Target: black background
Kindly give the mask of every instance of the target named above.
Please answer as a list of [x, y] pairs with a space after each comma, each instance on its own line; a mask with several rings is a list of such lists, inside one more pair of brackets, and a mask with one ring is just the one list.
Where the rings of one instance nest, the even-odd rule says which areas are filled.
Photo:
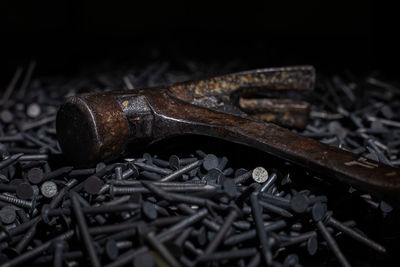
[[398, 23], [397, 8], [369, 1], [265, 1], [261, 2], [235, 1], [226, 2], [216, 1], [210, 3], [189, 1], [179, 3], [166, 1], [160, 3], [151, 1], [96, 1], [92, 0], [74, 1], [28, 1], [2, 0], [0, 4], [1, 84], [6, 83], [10, 78], [18, 65], [25, 65], [33, 58], [39, 63], [35, 75], [74, 74], [85, 66], [102, 64], [106, 69], [121, 65], [132, 65], [158, 59], [177, 61], [182, 58], [190, 58], [195, 60], [220, 62], [235, 60], [248, 63], [246, 67], [261, 67], [300, 64], [314, 64], [321, 72], [332, 73], [348, 69], [353, 72], [366, 73], [375, 70], [381, 70], [387, 75], [396, 79], [399, 58]]

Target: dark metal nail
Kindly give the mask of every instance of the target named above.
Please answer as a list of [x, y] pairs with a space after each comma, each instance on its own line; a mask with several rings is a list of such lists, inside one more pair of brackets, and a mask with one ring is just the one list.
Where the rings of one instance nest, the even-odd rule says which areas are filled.
[[0, 194], [0, 200], [3, 201], [13, 204], [20, 207], [26, 208], [32, 210], [33, 210], [34, 206], [35, 206], [35, 202], [34, 200], [30, 201], [24, 200], [14, 197], [7, 196], [2, 194]]
[[70, 230], [60, 235], [55, 238], [48, 241], [38, 246], [27, 252], [16, 257], [1, 265], [0, 266], [3, 267], [10, 267], [17, 266], [30, 260], [38, 256], [48, 249], [52, 244], [55, 240], [59, 239], [66, 240], [72, 237], [74, 233], [74, 230]]
[[255, 223], [257, 235], [260, 243], [260, 246], [261, 252], [267, 265], [271, 264], [272, 260], [272, 256], [269, 245], [267, 233], [264, 228], [264, 226], [262, 216], [262, 212], [261, 212], [258, 200], [258, 194], [254, 192], [253, 192], [250, 197], [250, 198], [252, 209], [253, 218]]
[[208, 213], [207, 209], [200, 209], [199, 211], [186, 218], [180, 222], [169, 228], [157, 235], [158, 240], [159, 239], [163, 239], [167, 237], [172, 233], [176, 232], [177, 231], [193, 224], [200, 220], [202, 220]]
[[27, 179], [33, 184], [37, 184], [41, 183], [44, 177], [43, 170], [40, 168], [33, 168], [29, 170], [27, 174]]
[[235, 207], [233, 207], [230, 211], [228, 215], [224, 218], [224, 222], [220, 229], [216, 234], [214, 238], [207, 246], [204, 252], [204, 255], [207, 255], [213, 253], [222, 242], [225, 235], [231, 227], [232, 224], [235, 219], [240, 215], [240, 211]]
[[197, 260], [198, 262], [202, 262], [217, 261], [217, 262], [225, 260], [240, 259], [250, 257], [256, 255], [258, 249], [254, 248], [244, 248], [242, 249], [236, 249], [227, 251], [223, 251], [215, 252], [211, 254], [206, 254], [199, 256]]
[[154, 204], [147, 201], [144, 201], [142, 205], [142, 212], [145, 216], [147, 218], [150, 220], [153, 220], [157, 218], [157, 211]]
[[121, 180], [123, 179], [122, 175], [123, 177], [123, 167], [121, 166], [116, 166], [114, 170], [115, 172], [115, 176], [116, 180]]
[[54, 267], [62, 267], [63, 265], [64, 252], [66, 252], [68, 248], [68, 244], [65, 240], [59, 239], [54, 241], [53, 246], [54, 251], [53, 264]]
[[172, 171], [169, 169], [165, 168], [161, 168], [153, 165], [150, 165], [137, 161], [132, 162], [138, 167], [144, 170], [161, 174], [162, 175], [169, 175]]
[[93, 241], [88, 231], [88, 229], [85, 218], [80, 205], [78, 199], [76, 195], [78, 193], [71, 192], [70, 195], [72, 203], [72, 208], [74, 212], [76, 220], [80, 230], [80, 234], [85, 244], [86, 249], [90, 257], [91, 263], [93, 266], [100, 267], [101, 265], [95, 249]]
[[235, 177], [234, 180], [234, 181], [236, 184], [243, 183], [246, 181], [252, 176], [253, 170], [240, 174], [242, 175], [240, 175]]
[[292, 198], [290, 202], [290, 206], [293, 211], [297, 213], [301, 213], [305, 212], [309, 205], [309, 201], [307, 197], [305, 195], [301, 194], [295, 194]]
[[362, 243], [375, 250], [381, 253], [386, 253], [386, 249], [381, 245], [366, 237], [360, 234], [349, 227], [338, 221], [331, 216], [329, 216], [326, 222], [333, 227], [347, 235]]
[[25, 154], [22, 153], [18, 153], [20, 154], [15, 154], [0, 162], [0, 170], [1, 170], [13, 164]]
[[136, 267], [141, 267], [145, 266], [148, 267], [152, 267], [156, 266], [156, 264], [154, 258], [151, 254], [147, 252], [144, 252], [139, 254], [134, 258], [133, 262], [133, 266]]
[[159, 240], [154, 233], [154, 232], [150, 231], [146, 236], [146, 239], [149, 244], [161, 255], [170, 266], [174, 266], [178, 267], [181, 266], [177, 260], [175, 258], [169, 251]]
[[274, 205], [261, 200], [259, 200], [259, 202], [260, 206], [269, 211], [275, 213], [284, 217], [290, 218], [293, 217], [293, 214], [292, 214], [286, 210], [282, 208], [275, 206]]
[[95, 195], [99, 193], [102, 188], [104, 184], [104, 182], [99, 178], [95, 175], [92, 175], [85, 180], [83, 187], [86, 192], [92, 195]]
[[2, 223], [7, 224], [12, 224], [16, 219], [16, 211], [13, 207], [9, 206], [5, 206], [7, 207], [3, 207], [0, 211], [0, 219]]
[[178, 178], [182, 175], [201, 165], [202, 162], [200, 161], [196, 161], [192, 163], [187, 165], [176, 171], [171, 173], [160, 180], [161, 181], [163, 182], [172, 181]]
[[317, 224], [319, 231], [328, 244], [328, 245], [332, 251], [335, 255], [341, 265], [345, 267], [349, 267], [351, 266], [341, 251], [339, 247], [334, 239], [328, 231], [322, 221], [318, 221]]
[[32, 186], [28, 183], [23, 182], [18, 185], [16, 189], [16, 194], [18, 198], [26, 200], [30, 200], [34, 198], [35, 194], [35, 192]]
[[[257, 232], [255, 228], [250, 230], [246, 231], [239, 234], [233, 235], [229, 237], [224, 241], [224, 245], [228, 245], [231, 246], [236, 245], [247, 240], [253, 239], [257, 236]], [[287, 223], [283, 220], [278, 220], [280, 221], [273, 222], [266, 225], [264, 225], [264, 228], [265, 232], [276, 231], [281, 229], [285, 227]]]
[[208, 154], [204, 159], [203, 161], [203, 165], [204, 169], [208, 171], [214, 168], [217, 168], [218, 166], [218, 159], [215, 155], [211, 154]]

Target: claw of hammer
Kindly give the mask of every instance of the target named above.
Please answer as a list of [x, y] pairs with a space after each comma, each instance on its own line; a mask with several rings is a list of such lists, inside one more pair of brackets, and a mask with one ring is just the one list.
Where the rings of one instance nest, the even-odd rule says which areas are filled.
[[288, 99], [255, 98], [240, 98], [239, 103], [240, 109], [253, 118], [261, 120], [268, 122], [273, 122], [278, 124], [282, 126], [300, 128], [305, 128], [308, 122], [310, 106], [308, 102], [296, 100]]
[[[247, 116], [269, 122], [274, 122], [280, 125], [288, 127], [303, 128], [307, 125], [309, 113], [309, 104], [304, 101], [298, 101], [288, 98], [265, 98], [264, 95], [274, 93], [279, 96], [284, 95], [290, 92], [302, 93], [313, 90], [315, 82], [315, 69], [311, 66], [296, 66], [292, 67], [268, 68], [236, 73], [194, 81], [189, 81], [180, 83], [170, 86], [170, 90], [176, 97], [192, 104], [201, 106], [232, 114], [243, 116]], [[253, 96], [262, 96], [257, 98], [250, 98]]]
[[[400, 174], [398, 169], [366, 159], [345, 151], [296, 134], [272, 123], [263, 122], [241, 115], [240, 110], [232, 104], [238, 99], [236, 93], [240, 92], [239, 96], [246, 92], [258, 92], [272, 88], [282, 90], [301, 88], [313, 88], [314, 72], [312, 67], [269, 69], [232, 74], [195, 82], [190, 82], [164, 87], [131, 91], [117, 91], [82, 95], [69, 98], [61, 107], [57, 115], [57, 130], [59, 142], [65, 155], [76, 163], [83, 164], [115, 158], [124, 152], [128, 144], [139, 145], [147, 144], [169, 137], [186, 134], [192, 134], [212, 136], [252, 147], [304, 167], [324, 177], [334, 179], [381, 196], [399, 198], [400, 188]], [[208, 97], [215, 97], [217, 103], [221, 101], [220, 105], [206, 104], [203, 100]]]

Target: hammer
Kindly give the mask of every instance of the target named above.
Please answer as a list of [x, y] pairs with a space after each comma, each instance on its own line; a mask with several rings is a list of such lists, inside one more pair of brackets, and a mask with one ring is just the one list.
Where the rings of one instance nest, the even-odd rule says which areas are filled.
[[[313, 89], [315, 81], [315, 70], [311, 65], [291, 67], [261, 69], [224, 75], [201, 80], [184, 82], [156, 88], [86, 94], [70, 97], [59, 109], [56, 120], [58, 139], [65, 156], [79, 165], [114, 159], [124, 152], [128, 144], [133, 146], [153, 143], [174, 136], [192, 134], [216, 137], [255, 148], [303, 167], [325, 177], [339, 181], [375, 195], [398, 199], [400, 191], [400, 174], [398, 169], [388, 166], [294, 133], [289, 130], [269, 121], [288, 126], [301, 127], [307, 123], [308, 104], [303, 101], [290, 101], [283, 99], [268, 100], [248, 97], [264, 95], [274, 91], [279, 94], [292, 91], [307, 91]], [[256, 110], [254, 114], [248, 110]]]

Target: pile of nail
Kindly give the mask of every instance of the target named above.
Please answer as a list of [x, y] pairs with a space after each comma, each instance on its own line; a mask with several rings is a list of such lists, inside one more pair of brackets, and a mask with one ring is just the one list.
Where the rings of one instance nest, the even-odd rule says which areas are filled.
[[[88, 91], [141, 88], [219, 73], [237, 70], [234, 65], [207, 67], [187, 61], [185, 71], [172, 69], [168, 63], [155, 63], [144, 69], [125, 70], [117, 73], [88, 75], [84, 78], [32, 79], [35, 67], [34, 61], [25, 70], [18, 68], [0, 101], [0, 266], [40, 265], [69, 266], [124, 266], [128, 265], [141, 266], [300, 266], [318, 258], [314, 265], [335, 264], [350, 266], [354, 257], [341, 249], [346, 241], [365, 246], [365, 250], [374, 257], [385, 253], [386, 249], [360, 230], [350, 214], [343, 216], [335, 203], [347, 198], [361, 199], [365, 206], [357, 202], [353, 207], [384, 217], [393, 212], [390, 204], [351, 188], [332, 199], [332, 192], [317, 176], [312, 187], [308, 187], [309, 177], [305, 178], [289, 165], [285, 168], [277, 169], [269, 165], [254, 165], [247, 169], [231, 165], [228, 155], [221, 153], [207, 154], [200, 150], [185, 154], [162, 156], [146, 153], [140, 156], [123, 158], [111, 163], [100, 163], [88, 169], [77, 169], [65, 163], [56, 139], [55, 114], [66, 96]], [[304, 131], [292, 130], [299, 133], [393, 166], [399, 166], [400, 123], [395, 120], [400, 114], [399, 89], [374, 77], [358, 80], [348, 75], [321, 79], [310, 99], [312, 106], [310, 123]]]
[[[197, 151], [187, 159], [172, 155], [167, 161], [146, 153], [141, 157], [107, 165], [100, 162], [95, 168], [79, 169], [64, 167], [45, 173], [40, 167], [32, 167], [25, 174], [25, 181], [4, 185], [9, 194], [0, 194], [0, 200], [11, 205], [5, 205], [1, 210], [0, 216], [3, 223], [7, 224], [1, 233], [4, 257], [10, 257], [3, 266], [14, 266], [33, 260], [34, 264], [43, 264], [53, 262], [57, 266], [62, 266], [64, 261], [84, 264], [87, 256], [93, 266], [121, 266], [133, 262], [135, 266], [142, 266], [144, 261], [150, 265], [160, 261], [172, 266], [193, 266], [213, 262], [227, 267], [235, 263], [241, 266], [257, 266], [261, 264], [291, 266], [300, 266], [299, 257], [290, 252], [292, 246], [303, 246], [310, 256], [316, 254], [320, 245], [324, 241], [343, 266], [350, 266], [333, 237], [338, 231], [383, 254], [385, 248], [353, 229], [354, 221], [340, 223], [328, 209], [327, 197], [305, 190], [297, 192], [291, 185], [291, 175], [280, 176], [262, 167], [257, 167], [251, 170], [227, 168], [228, 158]], [[38, 231], [45, 242], [34, 243]], [[82, 242], [83, 249], [75, 246], [78, 242]]]
[[335, 76], [331, 79], [327, 78], [320, 82], [313, 93], [314, 102], [313, 109], [310, 114], [312, 121], [301, 134], [319, 139], [322, 142], [333, 145], [387, 165], [398, 167], [400, 162], [400, 89], [389, 83], [384, 82], [372, 76], [361, 80], [357, 80], [352, 76], [349, 73], [346, 78], [339, 76]]
[[[321, 142], [346, 150], [372, 160], [396, 167], [400, 167], [400, 87], [396, 87], [396, 82], [390, 83], [382, 81], [373, 74], [362, 79], [357, 78], [347, 71], [346, 75], [320, 78], [312, 95], [312, 109], [310, 113], [311, 121], [303, 131], [294, 131], [306, 136], [317, 139]], [[380, 208], [384, 212], [392, 209], [387, 203], [372, 199], [371, 195], [362, 193], [361, 197], [373, 208]], [[354, 192], [353, 188], [349, 188], [349, 193]]]

